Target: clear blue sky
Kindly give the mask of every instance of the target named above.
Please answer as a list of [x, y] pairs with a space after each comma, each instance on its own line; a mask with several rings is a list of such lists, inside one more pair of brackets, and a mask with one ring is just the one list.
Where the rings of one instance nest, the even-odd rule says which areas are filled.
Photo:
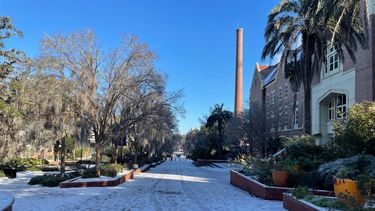
[[15, 47], [23, 50], [31, 57], [38, 55], [39, 41], [45, 34], [66, 33], [74, 31], [88, 29], [95, 31], [103, 48], [114, 47], [118, 42], [120, 33], [133, 34], [139, 36], [141, 40], [149, 44], [150, 48], [158, 54], [159, 58], [156, 64], [160, 71], [169, 75], [168, 90], [184, 89], [185, 95], [183, 101], [187, 112], [184, 118], [179, 118], [179, 124], [180, 132], [184, 133], [200, 124], [198, 119], [209, 113], [209, 108], [216, 104], [224, 103], [225, 109], [233, 111], [234, 95], [235, 60], [235, 31], [238, 26], [244, 28], [244, 107], [248, 106], [250, 84], [255, 64], [260, 61], [260, 56], [264, 42], [263, 36], [267, 15], [280, 0], [100, 0], [62, 0], [58, 1], [48, 0], [0, 0], [0, 16], [10, 16], [17, 28], [24, 32], [24, 38], [20, 40], [13, 40], [8, 43], [9, 47]]

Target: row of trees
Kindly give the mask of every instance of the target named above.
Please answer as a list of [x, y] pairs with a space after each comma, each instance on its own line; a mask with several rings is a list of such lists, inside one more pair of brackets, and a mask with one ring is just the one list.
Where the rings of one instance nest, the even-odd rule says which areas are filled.
[[[135, 155], [134, 162], [138, 163], [140, 151], [147, 149], [150, 154], [160, 154], [167, 149], [175, 146], [169, 142], [177, 135], [177, 125], [176, 114], [185, 112], [178, 100], [183, 96], [182, 91], [172, 92], [166, 92], [166, 76], [161, 74], [155, 69], [154, 62], [157, 57], [155, 53], [151, 50], [135, 36], [122, 36], [118, 47], [108, 50], [103, 50], [98, 43], [94, 32], [86, 30], [69, 34], [48, 35], [43, 38], [40, 45], [40, 54], [34, 59], [16, 60], [2, 62], [8, 69], [2, 68], [2, 93], [8, 97], [2, 101], [1, 114], [2, 129], [0, 135], [3, 141], [1, 147], [2, 151], [0, 155], [2, 159], [8, 156], [12, 148], [14, 153], [21, 152], [24, 146], [36, 141], [44, 143], [59, 140], [63, 143], [68, 134], [73, 136], [78, 140], [86, 140], [93, 134], [95, 142], [95, 151], [97, 174], [100, 175], [101, 149], [109, 145], [113, 146], [113, 154], [117, 159], [120, 140], [126, 140]], [[4, 17], [8, 24], [2, 28], [8, 37], [19, 34], [13, 27], [9, 18]], [[1, 54], [12, 60], [18, 52], [10, 49], [14, 55]]]
[[222, 159], [228, 156], [234, 156], [240, 152], [244, 152], [251, 149], [245, 147], [247, 147], [248, 136], [247, 129], [249, 125], [249, 119], [247, 113], [249, 112], [244, 112], [242, 119], [234, 118], [232, 112], [225, 110], [223, 104], [216, 104], [211, 110], [209, 116], [202, 120], [202, 125], [198, 128], [190, 130], [185, 136], [183, 146], [185, 152], [194, 160], [198, 158], [215, 159]]

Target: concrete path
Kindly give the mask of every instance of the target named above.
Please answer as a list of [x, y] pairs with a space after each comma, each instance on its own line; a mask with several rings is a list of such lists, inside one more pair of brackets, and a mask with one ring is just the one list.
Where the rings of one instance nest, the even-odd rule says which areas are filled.
[[19, 174], [18, 179], [12, 180], [0, 180], [0, 189], [13, 195], [15, 199], [13, 211], [24, 210], [101, 210], [105, 211], [114, 210], [203, 210], [262, 210], [266, 211], [279, 210], [283, 210], [282, 206], [282, 202], [264, 200], [254, 197], [243, 191], [229, 184], [229, 169], [220, 164], [223, 168], [213, 167], [195, 167], [190, 160], [184, 161], [167, 161], [157, 167], [152, 169], [148, 172], [136, 176], [135, 180], [128, 181], [116, 187], [96, 188], [74, 188], [62, 189], [57, 187], [53, 188], [49, 188], [38, 186], [30, 186], [26, 184], [34, 173], [27, 172]]

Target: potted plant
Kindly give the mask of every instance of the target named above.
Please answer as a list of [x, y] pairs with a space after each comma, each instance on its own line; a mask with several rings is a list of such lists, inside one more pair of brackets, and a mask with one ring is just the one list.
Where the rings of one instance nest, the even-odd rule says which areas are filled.
[[273, 182], [275, 186], [286, 187], [287, 185], [288, 179], [291, 171], [294, 167], [294, 163], [290, 163], [292, 162], [289, 160], [282, 160], [280, 161], [275, 161], [274, 164], [274, 168], [272, 171], [272, 176]]
[[345, 203], [346, 202], [351, 203], [355, 202], [359, 205], [363, 206], [364, 205], [364, 201], [358, 186], [356, 179], [360, 173], [358, 169], [352, 168], [346, 166], [342, 166], [344, 167], [339, 168], [336, 174], [336, 176], [334, 184], [334, 191], [337, 198], [341, 201]]

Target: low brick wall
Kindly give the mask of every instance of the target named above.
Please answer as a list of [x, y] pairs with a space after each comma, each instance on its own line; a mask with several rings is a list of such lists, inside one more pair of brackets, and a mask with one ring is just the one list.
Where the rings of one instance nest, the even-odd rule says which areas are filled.
[[[283, 193], [290, 191], [292, 188], [281, 187], [269, 186], [265, 185], [242, 174], [232, 170], [230, 172], [230, 184], [231, 184], [254, 195], [264, 199], [271, 200], [283, 200]], [[315, 190], [313, 193], [317, 195], [334, 196], [334, 194], [332, 191], [320, 190]]]
[[291, 211], [317, 211], [324, 210], [310, 203], [303, 201], [297, 199], [288, 194], [283, 193], [283, 207], [288, 210]]
[[124, 183], [124, 182], [134, 178], [134, 170], [130, 170], [128, 173], [116, 179], [107, 181], [98, 181], [78, 182], [73, 182], [79, 178], [76, 178], [60, 183], [60, 188], [64, 188], [83, 187], [99, 187], [116, 186], [121, 184]]

